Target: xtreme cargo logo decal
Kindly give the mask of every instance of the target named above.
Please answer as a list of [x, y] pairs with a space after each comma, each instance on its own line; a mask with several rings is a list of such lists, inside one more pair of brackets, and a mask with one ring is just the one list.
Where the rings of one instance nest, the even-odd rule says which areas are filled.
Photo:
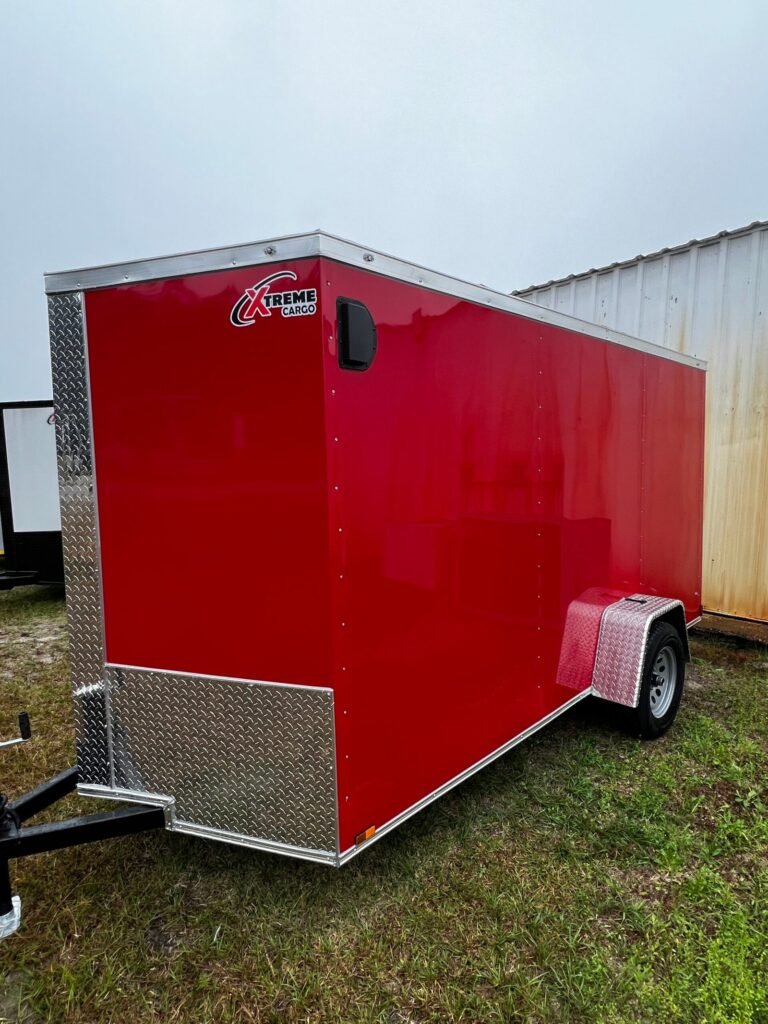
[[271, 274], [245, 290], [231, 310], [230, 321], [235, 327], [247, 327], [257, 322], [257, 318], [270, 317], [276, 310], [284, 317], [304, 316], [313, 315], [317, 310], [317, 291], [313, 287], [278, 291], [272, 291], [272, 285], [277, 281], [286, 279], [296, 281], [297, 277], [296, 273], [287, 270]]

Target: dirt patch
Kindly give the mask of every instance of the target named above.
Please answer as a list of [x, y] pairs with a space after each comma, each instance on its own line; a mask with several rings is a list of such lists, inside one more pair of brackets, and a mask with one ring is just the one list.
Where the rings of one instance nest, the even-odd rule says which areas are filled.
[[768, 850], [755, 851], [750, 850], [729, 855], [722, 863], [720, 870], [721, 875], [733, 888], [749, 888], [752, 884], [755, 877], [759, 872], [764, 871], [768, 868]]
[[701, 796], [712, 810], [722, 809], [725, 805], [738, 813], [759, 801], [764, 802], [768, 801], [768, 789], [749, 789], [727, 780], [713, 780], [709, 785], [702, 785], [694, 788], [690, 795], [696, 798]]
[[691, 632], [705, 634], [714, 634], [721, 636], [744, 641], [768, 647], [768, 623], [733, 618], [709, 613], [705, 613], [700, 621]]
[[171, 933], [161, 918], [157, 918], [150, 923], [145, 933], [145, 941], [149, 949], [154, 953], [167, 954], [171, 953], [179, 946], [180, 942], [179, 938]]
[[36, 642], [50, 642], [64, 637], [67, 625], [44, 620], [39, 621], [26, 621], [22, 623], [3, 622], [2, 635], [0, 635], [0, 645], [9, 644]]
[[614, 867], [609, 872], [611, 878], [619, 884], [627, 895], [648, 905], [660, 907], [667, 911], [673, 907], [678, 897], [681, 886], [694, 872], [693, 868], [672, 873], [660, 871], [650, 866], [637, 866], [630, 870]]
[[42, 664], [51, 664], [65, 653], [67, 640], [65, 626], [44, 622], [19, 625], [4, 624], [0, 638], [0, 661], [13, 668], [22, 658]]
[[23, 1006], [23, 997], [25, 977], [21, 971], [12, 971], [4, 975], [0, 975], [0, 1022], [11, 1024], [33, 1024], [36, 1018]]
[[707, 682], [701, 675], [693, 665], [689, 665], [686, 670], [685, 681], [685, 685], [687, 689], [693, 692], [703, 691], [706, 687]]

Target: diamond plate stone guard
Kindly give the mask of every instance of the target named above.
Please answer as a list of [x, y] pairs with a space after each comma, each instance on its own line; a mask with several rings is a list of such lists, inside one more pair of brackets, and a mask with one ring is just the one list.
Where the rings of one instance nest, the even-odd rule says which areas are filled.
[[594, 695], [625, 706], [636, 707], [638, 702], [647, 639], [652, 623], [665, 614], [677, 608], [684, 609], [681, 601], [664, 597], [636, 594], [608, 606], [603, 613], [598, 641], [592, 685]]
[[88, 393], [85, 325], [82, 293], [76, 292], [48, 296], [48, 307], [62, 531], [70, 644], [71, 674], [75, 709], [77, 757], [81, 783], [108, 785], [110, 781], [107, 698], [103, 677], [104, 653], [101, 595], [95, 503], [93, 491], [93, 465]]
[[336, 853], [337, 841], [333, 693], [330, 689], [216, 678], [110, 666], [107, 671], [110, 699], [115, 787], [138, 793], [169, 794], [175, 798], [174, 821], [274, 843]]

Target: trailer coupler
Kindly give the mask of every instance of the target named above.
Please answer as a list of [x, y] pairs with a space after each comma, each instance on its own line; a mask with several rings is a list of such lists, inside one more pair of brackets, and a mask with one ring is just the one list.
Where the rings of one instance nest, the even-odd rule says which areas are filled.
[[11, 859], [65, 848], [94, 841], [123, 836], [166, 826], [165, 809], [157, 806], [137, 805], [35, 826], [22, 827], [24, 822], [75, 790], [78, 780], [78, 769], [73, 766], [11, 803], [0, 793], [0, 940], [16, 931], [20, 924], [21, 906], [20, 897], [12, 894], [9, 865]]

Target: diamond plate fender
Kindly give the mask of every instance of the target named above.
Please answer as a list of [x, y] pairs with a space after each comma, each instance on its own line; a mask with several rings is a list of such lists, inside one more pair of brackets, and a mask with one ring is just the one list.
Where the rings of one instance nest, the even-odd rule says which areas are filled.
[[603, 613], [606, 607], [626, 595], [619, 591], [591, 587], [569, 603], [564, 627], [557, 672], [557, 684], [578, 691], [588, 688], [592, 683], [598, 639]]
[[598, 640], [592, 684], [592, 690], [595, 695], [609, 701], [634, 708], [638, 703], [648, 634], [654, 622], [663, 617], [670, 618], [681, 634], [687, 661], [689, 656], [683, 604], [680, 600], [657, 596], [635, 594], [609, 605], [603, 612]]

